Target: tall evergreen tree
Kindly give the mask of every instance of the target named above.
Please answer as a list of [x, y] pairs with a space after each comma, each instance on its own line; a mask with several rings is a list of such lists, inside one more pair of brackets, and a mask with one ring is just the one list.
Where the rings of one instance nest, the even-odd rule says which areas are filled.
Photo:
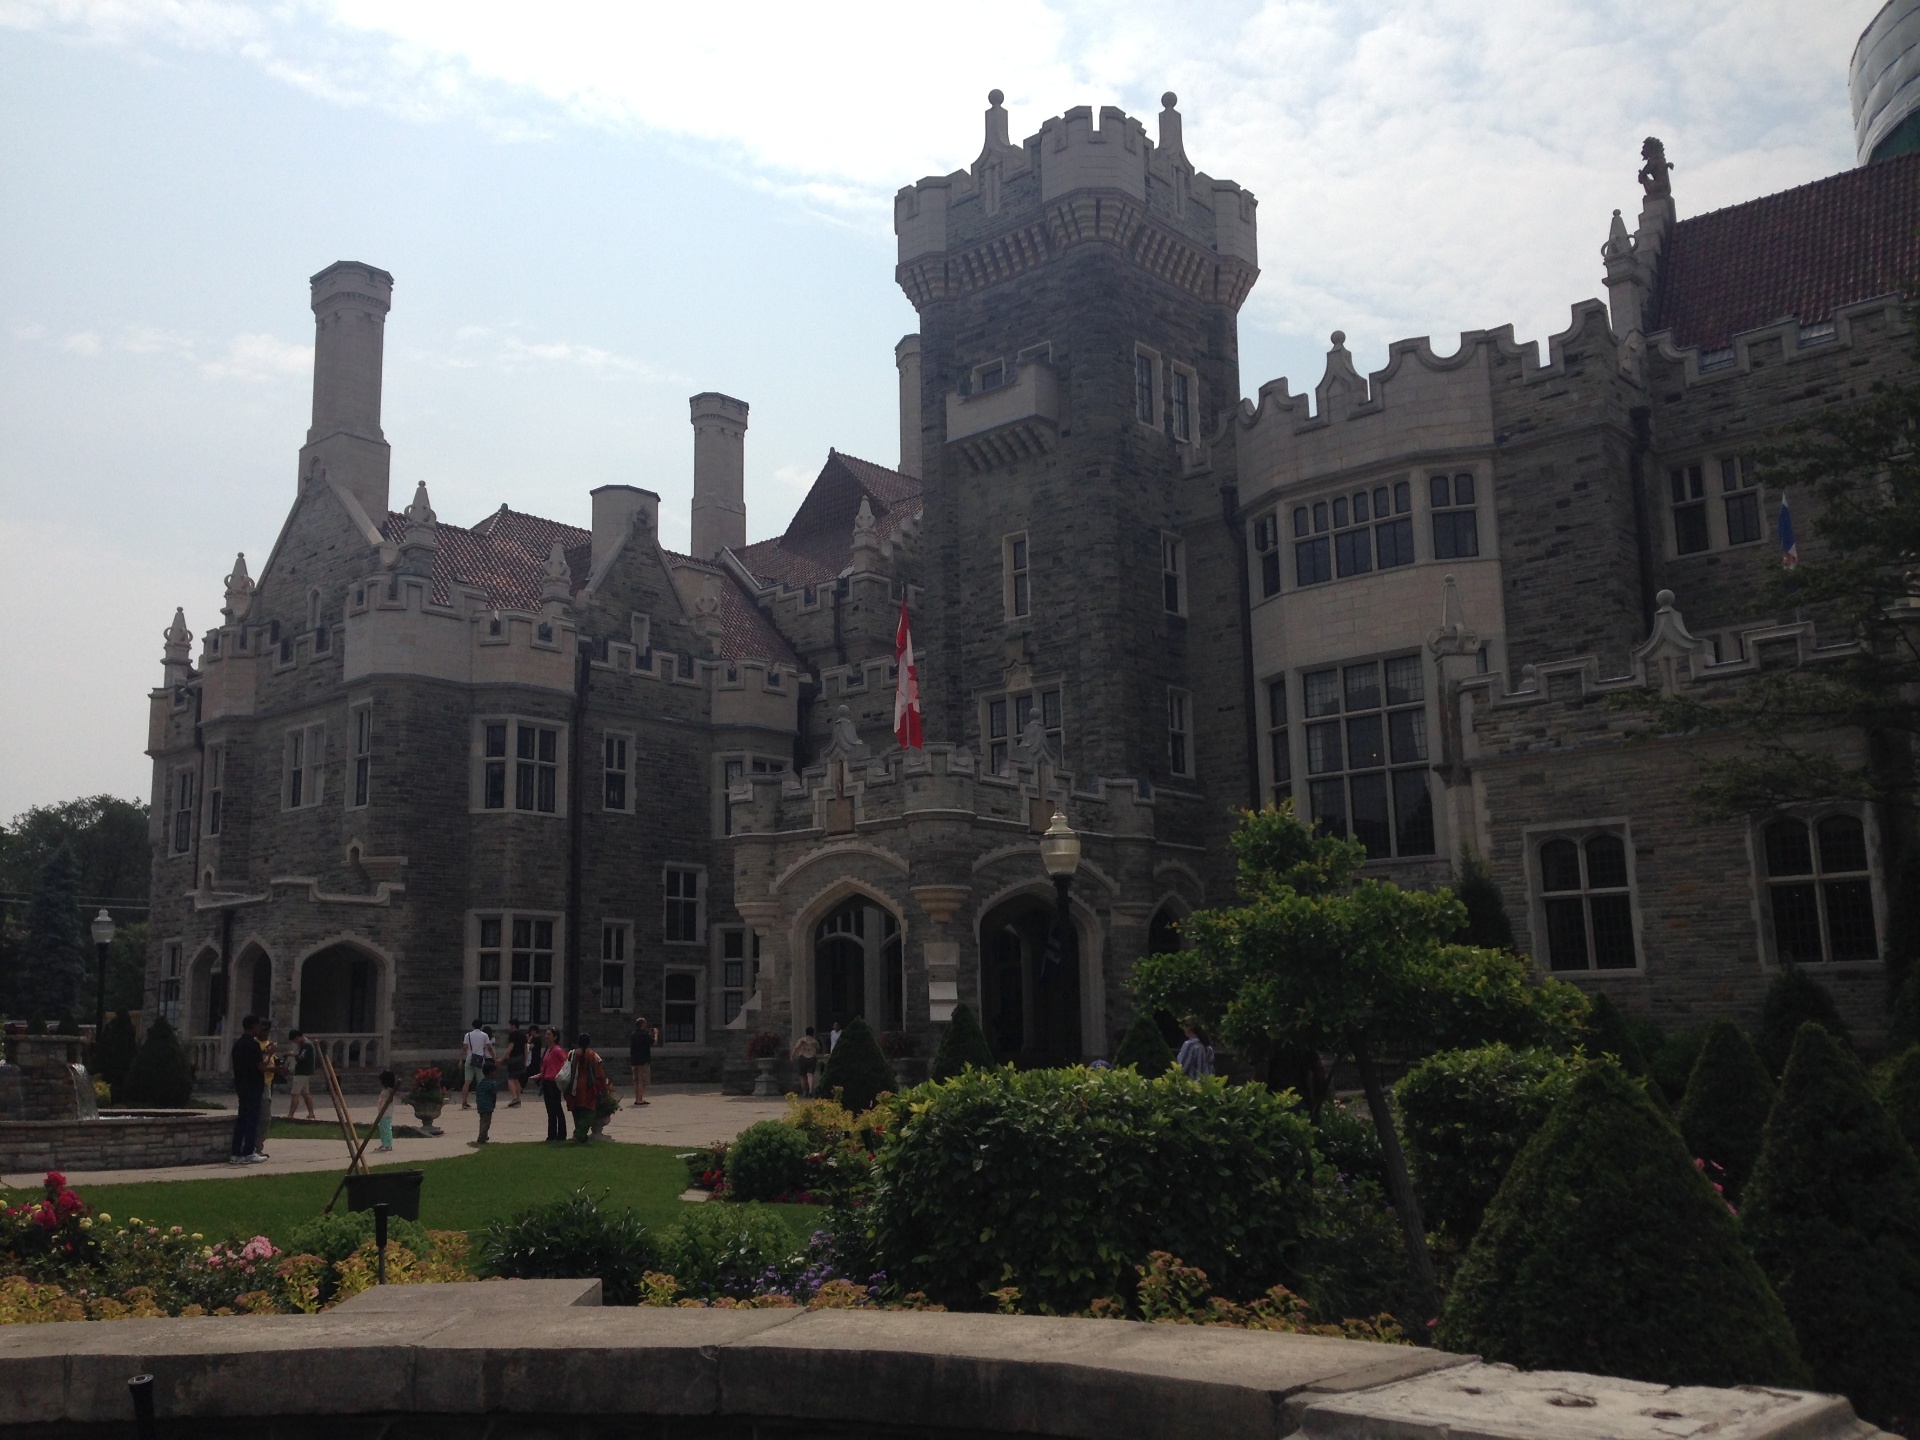
[[1756, 1256], [1785, 1304], [1818, 1387], [1846, 1394], [1864, 1418], [1884, 1427], [1920, 1423], [1920, 1163], [1872, 1092], [1854, 1057], [1819, 1024], [1806, 1023], [1795, 1039], [1740, 1221]]
[[79, 869], [70, 847], [63, 842], [45, 861], [29, 905], [25, 941], [16, 974], [14, 1001], [19, 1011], [37, 1019], [49, 1020], [72, 1014], [80, 1003], [87, 971], [85, 942], [81, 930], [79, 906]]
[[821, 1080], [821, 1091], [830, 1096], [839, 1091], [841, 1103], [856, 1113], [870, 1108], [879, 1094], [896, 1090], [897, 1083], [894, 1073], [865, 1019], [856, 1015], [845, 1026], [827, 1061]]
[[1828, 991], [1796, 964], [1782, 964], [1764, 997], [1761, 1021], [1756, 1038], [1756, 1048], [1769, 1070], [1776, 1077], [1782, 1074], [1803, 1023], [1811, 1021], [1821, 1025], [1845, 1047], [1851, 1049], [1851, 1037]]
[[1140, 1011], [1116, 1047], [1112, 1062], [1115, 1068], [1132, 1066], [1141, 1074], [1150, 1078], [1164, 1072], [1175, 1063], [1175, 1054], [1162, 1036], [1159, 1027], [1151, 1013]]
[[1920, 1044], [1915, 1044], [1887, 1063], [1880, 1083], [1880, 1100], [1915, 1152], [1920, 1157]]
[[1642, 1088], [1614, 1063], [1600, 1062], [1588, 1068], [1510, 1168], [1468, 1252], [1435, 1337], [1439, 1346], [1530, 1369], [1567, 1369], [1670, 1384], [1803, 1384], [1808, 1375], [1779, 1300], [1742, 1242], [1727, 1207], [1693, 1164], [1677, 1131]]
[[1730, 1021], [1722, 1019], [1712, 1023], [1688, 1081], [1679, 1119], [1682, 1134], [1695, 1157], [1720, 1166], [1729, 1199], [1737, 1203], [1759, 1154], [1765, 1125], [1774, 1100], [1774, 1084], [1747, 1037]]
[[972, 1008], [963, 1002], [957, 1004], [947, 1025], [929, 1069], [929, 1078], [936, 1081], [950, 1079], [960, 1074], [967, 1065], [991, 1069], [996, 1065], [989, 1043]]
[[1898, 1054], [1915, 1045], [1920, 1045], [1920, 966], [1914, 966], [1898, 992], [1890, 1015], [1887, 1036], [1887, 1047], [1890, 1053]]
[[120, 1100], [127, 1074], [140, 1047], [131, 1014], [123, 1008], [114, 1013], [95, 1042], [88, 1062], [90, 1071], [97, 1077], [107, 1082], [116, 1100]]
[[114, 1099], [117, 1104], [150, 1107], [181, 1108], [191, 1104], [194, 1078], [192, 1063], [176, 1032], [164, 1016], [153, 1020], [129, 1067], [123, 1084], [124, 1096], [116, 1091]]
[[1637, 1077], [1647, 1074], [1647, 1062], [1627, 1023], [1626, 1018], [1608, 994], [1602, 992], [1594, 997], [1587, 1021], [1594, 1047], [1601, 1055], [1612, 1055], [1629, 1075]]
[[1454, 892], [1466, 909], [1466, 921], [1454, 938], [1456, 942], [1478, 948], [1512, 950], [1516, 948], [1514, 932], [1504, 904], [1504, 899], [1487, 866], [1471, 849], [1463, 845], [1460, 854]]

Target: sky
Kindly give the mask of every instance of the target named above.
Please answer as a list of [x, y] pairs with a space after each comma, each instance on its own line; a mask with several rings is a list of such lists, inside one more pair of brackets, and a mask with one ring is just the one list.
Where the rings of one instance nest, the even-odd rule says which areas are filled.
[[966, 6], [733, 4], [720, 11], [617, 0], [274, 0], [0, 0], [0, 611], [10, 618], [0, 642], [0, 817], [86, 793], [147, 798], [146, 702], [175, 605], [197, 633], [213, 625], [236, 550], [260, 568], [290, 504], [311, 400], [307, 276], [342, 258], [392, 271], [383, 411], [397, 506], [424, 480], [441, 519], [471, 525], [502, 504], [585, 526], [595, 485], [637, 483], [662, 494], [662, 540], [686, 545], [692, 452], [687, 396], [714, 388], [747, 400], [748, 538], [778, 534], [832, 447], [889, 465], [899, 458], [894, 344], [916, 321], [892, 277], [891, 196], [904, 183], [968, 166], [980, 150], [986, 91], [1003, 89], [1016, 141], [1070, 106], [1116, 104], [1152, 125], [1162, 91], [1178, 92], [1189, 158], [1257, 195], [1261, 277], [1240, 317], [1244, 390], [1281, 376], [1310, 390], [1338, 328], [1362, 370], [1383, 366], [1389, 341], [1422, 334], [1450, 353], [1460, 331], [1512, 323], [1524, 342], [1565, 328], [1572, 303], [1603, 293], [1599, 252], [1613, 208], [1636, 213], [1640, 139], [1664, 138], [1682, 217], [1811, 181], [1853, 164], [1845, 66], [1879, 0], [1260, 0], [1181, 3], [974, 0]]

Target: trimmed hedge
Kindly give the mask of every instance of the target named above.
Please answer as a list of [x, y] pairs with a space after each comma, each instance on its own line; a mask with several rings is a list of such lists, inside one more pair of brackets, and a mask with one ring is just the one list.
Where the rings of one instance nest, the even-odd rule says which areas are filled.
[[1503, 895], [1485, 863], [1467, 847], [1462, 846], [1458, 866], [1458, 877], [1451, 888], [1466, 909], [1466, 920], [1455, 937], [1456, 943], [1474, 947], [1513, 951], [1517, 948], [1513, 929], [1505, 908]]
[[114, 1098], [116, 1104], [161, 1108], [183, 1108], [191, 1104], [194, 1072], [186, 1051], [173, 1028], [163, 1016], [153, 1020], [126, 1073], [123, 1086], [116, 1090]]
[[1754, 1037], [1755, 1047], [1773, 1077], [1782, 1076], [1802, 1024], [1810, 1021], [1820, 1024], [1847, 1049], [1852, 1049], [1851, 1037], [1828, 991], [1796, 964], [1783, 963], [1765, 994], [1760, 1026]]
[[1648, 1074], [1647, 1060], [1624, 1015], [1610, 997], [1603, 992], [1593, 998], [1588, 1024], [1594, 1050], [1597, 1054], [1612, 1056], [1629, 1075], [1638, 1077]]
[[898, 1085], [893, 1069], [864, 1018], [856, 1015], [846, 1025], [827, 1060], [820, 1082], [821, 1093], [829, 1097], [837, 1097], [843, 1106], [856, 1114], [870, 1108], [880, 1094], [895, 1091]]
[[1145, 1077], [1159, 1074], [1175, 1065], [1175, 1053], [1162, 1036], [1158, 1025], [1151, 1013], [1141, 1012], [1124, 1033], [1111, 1062], [1117, 1068], [1132, 1067]]
[[1758, 1260], [1776, 1285], [1812, 1368], [1815, 1387], [1847, 1394], [1863, 1417], [1884, 1426], [1920, 1421], [1920, 1164], [1872, 1093], [1857, 1062], [1825, 1028], [1809, 1021], [1796, 1038], [1748, 1191], [1741, 1222]]
[[582, 1187], [563, 1197], [530, 1207], [510, 1217], [489, 1223], [476, 1237], [475, 1270], [483, 1277], [530, 1278], [600, 1278], [604, 1304], [637, 1305], [645, 1272], [657, 1268], [657, 1246], [644, 1224], [632, 1209], [604, 1207]]
[[1600, 1062], [1585, 1070], [1508, 1172], [1458, 1275], [1435, 1337], [1438, 1346], [1529, 1369], [1566, 1369], [1677, 1385], [1805, 1384], [1809, 1378], [1784, 1310], [1739, 1235], [1727, 1207], [1692, 1162], [1677, 1130], [1638, 1084], [1614, 1063]]
[[1400, 1080], [1395, 1088], [1408, 1158], [1423, 1216], [1429, 1225], [1441, 1227], [1463, 1247], [1472, 1239], [1510, 1167], [1570, 1088], [1577, 1071], [1567, 1059], [1545, 1049], [1516, 1049], [1498, 1043], [1429, 1057]]
[[1678, 1119], [1681, 1131], [1694, 1156], [1719, 1166], [1724, 1174], [1728, 1200], [1738, 1202], [1760, 1152], [1764, 1128], [1774, 1100], [1774, 1085], [1755, 1049], [1734, 1023], [1721, 1019], [1711, 1025], [1688, 1083]]
[[1913, 963], [1908, 975], [1897, 991], [1890, 1015], [1886, 1041], [1890, 1053], [1899, 1054], [1920, 1043], [1920, 963]]
[[139, 1048], [139, 1041], [130, 1013], [122, 1009], [109, 1019], [93, 1046], [89, 1061], [89, 1068], [95, 1077], [106, 1081], [117, 1101], [120, 1097], [129, 1071]]
[[787, 1225], [776, 1212], [757, 1205], [730, 1205], [710, 1203], [688, 1206], [688, 1215], [664, 1233], [659, 1249], [663, 1269], [677, 1280], [683, 1294], [709, 1300], [723, 1295], [750, 1296], [771, 1273], [775, 1281], [783, 1281], [799, 1270], [803, 1259]]
[[1706, 1027], [1679, 1030], [1669, 1033], [1655, 1052], [1647, 1055], [1648, 1072], [1664, 1093], [1670, 1104], [1677, 1106], [1683, 1103], [1689, 1079], [1705, 1042]]
[[877, 1262], [897, 1286], [958, 1309], [992, 1308], [992, 1292], [1017, 1287], [1023, 1309], [1070, 1313], [1084, 1310], [1097, 1298], [1133, 1299], [1136, 1266], [1161, 1249], [1206, 1272], [1216, 1288], [1234, 1298], [1252, 1297], [1281, 1281], [1299, 1289], [1299, 1246], [1315, 1219], [1313, 1132], [1294, 1100], [1255, 1084], [1229, 1088], [1217, 1076], [1196, 1083], [1172, 1071], [1149, 1078], [1128, 1069], [1071, 1067], [1020, 1072], [1009, 1068], [970, 1071], [942, 1085], [895, 1098], [887, 1136], [875, 1158], [873, 1191], [866, 1211]]
[[1884, 1066], [1880, 1078], [1880, 1100], [1911, 1146], [1920, 1156], [1920, 1044], [1914, 1044]]
[[929, 1078], [936, 1081], [949, 1079], [960, 1074], [967, 1065], [991, 1069], [996, 1063], [989, 1042], [972, 1009], [964, 1002], [956, 1005], [929, 1068]]
[[799, 1188], [804, 1179], [809, 1140], [799, 1129], [780, 1120], [764, 1120], [745, 1129], [727, 1150], [724, 1171], [728, 1198], [745, 1201], [770, 1201]]

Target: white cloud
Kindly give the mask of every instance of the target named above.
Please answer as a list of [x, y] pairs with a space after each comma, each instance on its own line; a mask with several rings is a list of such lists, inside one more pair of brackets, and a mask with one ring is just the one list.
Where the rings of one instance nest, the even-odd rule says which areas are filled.
[[39, 323], [23, 322], [13, 325], [11, 332], [15, 339], [24, 342], [31, 342], [44, 338], [47, 332], [45, 327]]
[[134, 354], [168, 354], [187, 359], [194, 358], [195, 344], [193, 337], [148, 326], [127, 326], [115, 342], [117, 349]]
[[313, 347], [280, 340], [270, 334], [243, 334], [234, 336], [221, 358], [204, 363], [201, 367], [203, 373], [211, 379], [261, 383], [311, 375]]
[[96, 356], [100, 353], [101, 345], [99, 335], [92, 331], [84, 331], [68, 335], [60, 347], [69, 353], [89, 357]]
[[692, 384], [687, 376], [596, 346], [564, 341], [529, 341], [487, 326], [469, 325], [455, 330], [453, 347], [442, 355], [417, 352], [415, 357], [430, 363], [458, 369], [490, 368], [510, 373], [566, 367], [594, 374], [631, 377], [649, 383]]
[[778, 485], [803, 493], [813, 484], [819, 473], [819, 466], [803, 462], [775, 467], [771, 473], [772, 480]]

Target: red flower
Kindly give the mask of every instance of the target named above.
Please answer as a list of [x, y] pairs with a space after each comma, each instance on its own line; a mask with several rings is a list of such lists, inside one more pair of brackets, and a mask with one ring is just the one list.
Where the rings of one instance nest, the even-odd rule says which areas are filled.
[[50, 1231], [58, 1227], [59, 1219], [52, 1207], [43, 1205], [36, 1208], [32, 1216], [32, 1221], [44, 1229]]
[[44, 1183], [47, 1188], [56, 1191], [66, 1187], [66, 1179], [63, 1173], [56, 1171], [50, 1171], [45, 1174]]

